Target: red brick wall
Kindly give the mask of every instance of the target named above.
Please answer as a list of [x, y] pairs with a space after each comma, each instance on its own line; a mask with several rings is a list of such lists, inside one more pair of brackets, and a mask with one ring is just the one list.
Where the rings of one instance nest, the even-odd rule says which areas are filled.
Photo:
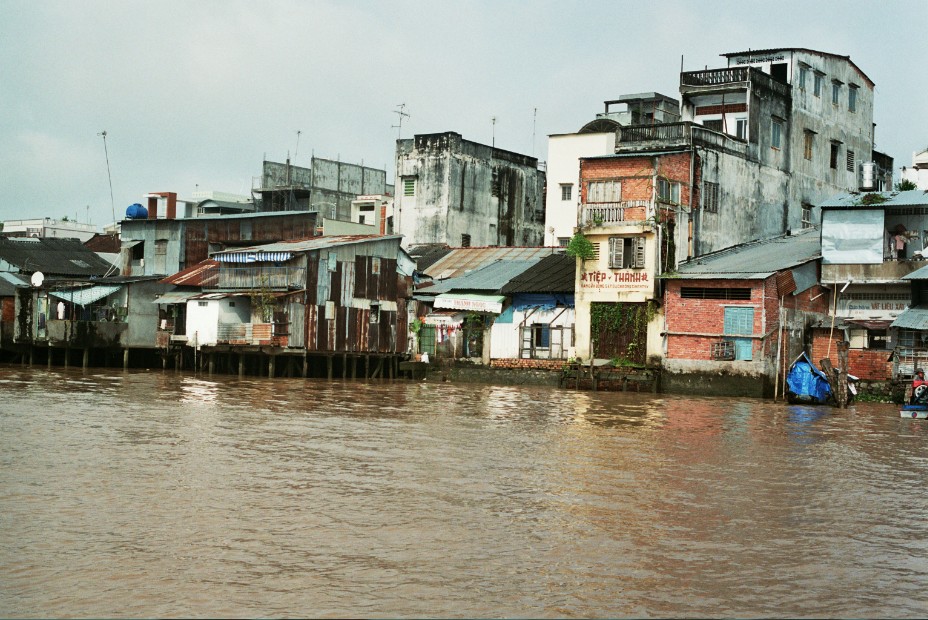
[[[891, 350], [850, 349], [848, 353], [848, 372], [866, 381], [886, 381], [892, 379], [892, 363], [888, 360]], [[812, 348], [811, 357], [814, 364], [820, 368], [820, 360], [828, 358], [834, 367], [838, 368], [837, 343], [844, 339], [843, 331], [837, 330], [832, 334], [830, 328], [820, 328], [813, 330]], [[829, 339], [831, 339], [831, 345], [829, 353]]]
[[492, 359], [490, 363], [490, 368], [511, 369], [528, 369], [543, 370], [560, 371], [566, 363], [566, 360], [523, 359], [513, 358], [515, 359]]
[[[587, 181], [595, 180], [618, 179], [622, 181], [622, 200], [650, 200], [654, 194], [652, 186], [654, 171], [652, 157], [648, 156], [626, 157], [587, 159], [581, 159], [581, 201], [587, 203]], [[681, 184], [680, 197], [683, 204], [689, 204], [690, 196], [690, 153], [680, 153], [658, 157], [657, 174]], [[632, 212], [628, 213], [626, 219], [645, 219], [644, 209], [639, 217]]]

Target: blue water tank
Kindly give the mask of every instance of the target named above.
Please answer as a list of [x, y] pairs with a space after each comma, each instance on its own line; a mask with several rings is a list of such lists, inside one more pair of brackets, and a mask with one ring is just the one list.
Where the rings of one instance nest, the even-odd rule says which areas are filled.
[[126, 213], [126, 219], [147, 219], [148, 213], [147, 209], [139, 203], [134, 203], [127, 208]]

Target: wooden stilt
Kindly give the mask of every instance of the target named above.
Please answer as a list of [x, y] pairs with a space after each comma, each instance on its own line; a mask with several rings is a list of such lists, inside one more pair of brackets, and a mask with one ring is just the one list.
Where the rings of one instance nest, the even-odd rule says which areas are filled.
[[327, 377], [330, 382], [333, 378], [333, 358], [331, 354], [326, 356], [327, 366]]
[[87, 369], [89, 365], [89, 352], [90, 352], [89, 348], [84, 348], [83, 351], [83, 356], [82, 365], [83, 369]]
[[352, 356], [351, 361], [352, 359], [351, 370], [351, 377], [352, 379], [356, 379], [357, 375], [357, 356]]
[[130, 349], [126, 348], [123, 351], [123, 369], [124, 371], [128, 370], [129, 366], [129, 350]]
[[245, 356], [243, 353], [239, 353], [238, 358], [238, 374], [239, 378], [243, 378], [245, 373]]
[[276, 360], [276, 355], [268, 355], [268, 378], [275, 378]]

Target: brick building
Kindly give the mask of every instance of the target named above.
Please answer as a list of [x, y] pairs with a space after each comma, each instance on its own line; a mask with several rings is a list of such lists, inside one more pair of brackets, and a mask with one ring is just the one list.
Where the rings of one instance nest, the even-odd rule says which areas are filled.
[[783, 385], [783, 370], [809, 345], [812, 327], [822, 323], [828, 313], [830, 294], [819, 283], [819, 240], [816, 231], [804, 232], [746, 244], [707, 255], [681, 264], [676, 274], [665, 277], [664, 314], [666, 328], [663, 334], [665, 349], [663, 387], [668, 392], [686, 392], [698, 388], [698, 392], [752, 396], [767, 396]]

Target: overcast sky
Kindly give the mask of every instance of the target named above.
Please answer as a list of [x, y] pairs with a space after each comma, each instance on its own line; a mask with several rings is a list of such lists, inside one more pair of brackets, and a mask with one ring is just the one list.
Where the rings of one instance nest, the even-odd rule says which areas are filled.
[[629, 93], [656, 91], [677, 98], [681, 57], [685, 71], [725, 66], [721, 53], [796, 46], [849, 56], [874, 82], [877, 149], [894, 157], [897, 170], [928, 144], [928, 70], [924, 62], [928, 1], [713, 1], [607, 2], [533, 1], [381, 2], [288, 0], [264, 1], [0, 0], [0, 220], [64, 215], [101, 226], [113, 220], [102, 131], [106, 131], [116, 217], [150, 191], [172, 191], [189, 198], [196, 189], [248, 194], [264, 158], [308, 166], [312, 155], [385, 169], [392, 182], [398, 105], [406, 104], [401, 136], [455, 130], [467, 139], [489, 144], [495, 131], [496, 146], [546, 159], [548, 134], [574, 132], [602, 110], [602, 102]]

